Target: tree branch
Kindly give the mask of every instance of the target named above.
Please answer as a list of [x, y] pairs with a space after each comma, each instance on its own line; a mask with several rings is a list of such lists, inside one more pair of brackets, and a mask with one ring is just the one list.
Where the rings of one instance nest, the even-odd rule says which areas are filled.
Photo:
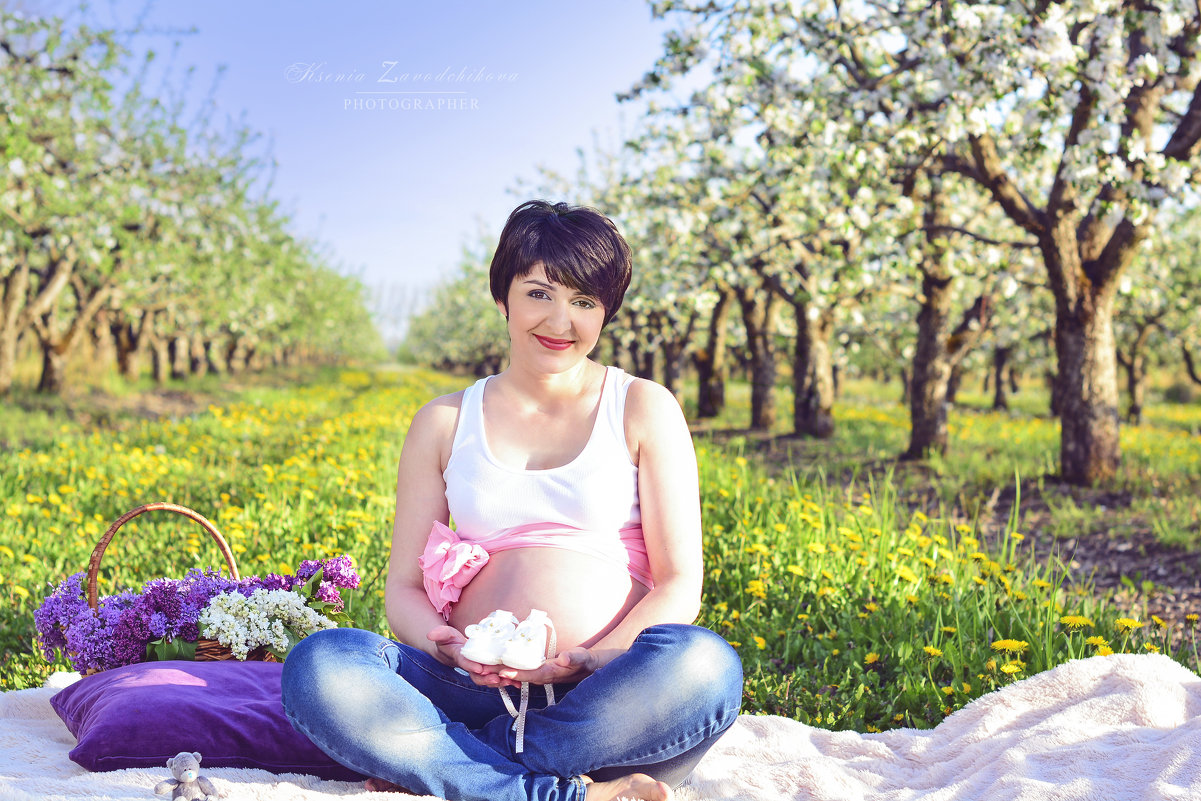
[[1196, 384], [1201, 385], [1201, 375], [1199, 375], [1191, 354], [1186, 344], [1182, 342], [1181, 349], [1188, 376]]
[[1162, 151], [1164, 156], [1182, 161], [1191, 161], [1201, 149], [1201, 100], [1201, 82], [1195, 89], [1188, 108]]
[[1044, 214], [1028, 200], [1005, 171], [992, 136], [987, 134], [969, 137], [972, 158], [976, 171], [967, 175], [980, 183], [988, 190], [1010, 218], [1021, 227], [1036, 236], [1041, 236], [1046, 230]]

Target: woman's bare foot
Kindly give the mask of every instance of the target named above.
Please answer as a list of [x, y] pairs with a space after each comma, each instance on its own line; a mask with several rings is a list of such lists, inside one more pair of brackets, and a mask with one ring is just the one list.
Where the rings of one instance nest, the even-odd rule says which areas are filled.
[[632, 774], [615, 780], [603, 782], [591, 782], [587, 783], [586, 801], [616, 801], [620, 799], [636, 799], [640, 801], [669, 801], [672, 797], [671, 789], [665, 782], [657, 781], [644, 774]]
[[377, 778], [368, 778], [365, 782], [365, 789], [369, 792], [397, 792], [407, 794], [411, 794], [409, 790], [401, 786], [385, 780]]

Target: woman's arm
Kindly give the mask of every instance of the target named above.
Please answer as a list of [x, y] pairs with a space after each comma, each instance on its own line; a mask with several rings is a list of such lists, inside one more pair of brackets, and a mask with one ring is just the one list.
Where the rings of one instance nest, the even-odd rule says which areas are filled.
[[691, 623], [699, 613], [703, 573], [698, 470], [693, 442], [678, 401], [667, 389], [653, 382], [638, 378], [628, 391], [626, 406], [626, 437], [639, 468], [638, 479], [641, 520], [654, 586], [606, 636], [588, 648], [570, 649], [537, 671], [501, 670], [501, 677], [538, 682], [575, 680], [599, 668], [627, 650], [643, 629], [661, 623]]
[[422, 407], [413, 418], [403, 444], [398, 470], [395, 519], [385, 592], [385, 606], [388, 622], [397, 639], [443, 660], [437, 646], [426, 637], [429, 631], [446, 624], [428, 599], [418, 558], [423, 553], [431, 527], [436, 520], [448, 524], [449, 514], [442, 475], [453, 437], [458, 411], [458, 395], [439, 397]]

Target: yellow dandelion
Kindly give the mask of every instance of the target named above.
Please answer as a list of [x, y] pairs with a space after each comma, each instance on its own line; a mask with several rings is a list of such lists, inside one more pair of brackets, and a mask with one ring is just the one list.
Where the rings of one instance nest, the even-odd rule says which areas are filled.
[[937, 658], [943, 656], [943, 651], [935, 647], [931, 646], [924, 646], [923, 650], [924, 650], [928, 657], [933, 658]]
[[757, 579], [749, 581], [745, 590], [746, 594], [750, 594], [754, 597], [762, 599], [766, 598], [766, 588], [764, 582]]
[[1152, 615], [1152, 619], [1156, 626], [1161, 629], [1165, 629], [1169, 626], [1164, 620], [1157, 616]]
[[1160, 653], [1160, 649], [1155, 645], [1151, 643], [1144, 643], [1144, 649], [1149, 652], [1156, 653]]
[[1109, 645], [1108, 641], [1103, 637], [1094, 635], [1089, 637], [1085, 640], [1086, 644], [1098, 648], [1105, 647]]
[[992, 643], [992, 649], [999, 652], [1010, 653], [1021, 653], [1029, 647], [1029, 642], [1012, 639], [1002, 639]]
[[761, 636], [755, 635], [753, 638], [758, 649], [762, 650], [766, 649], [767, 644], [765, 639]]
[[875, 652], [871, 652], [866, 655], [864, 659], [865, 664], [870, 665], [875, 664], [879, 662], [879, 654]]
[[954, 694], [955, 690], [953, 686], [945, 686], [940, 688], [942, 693], [947, 696], [950, 696]]
[[727, 641], [732, 647], [737, 648], [741, 647], [742, 643], [738, 641], [727, 640], [729, 641]]
[[913, 583], [919, 581], [919, 577], [906, 565], [902, 565], [897, 568], [896, 573], [897, 576], [904, 581]]
[[1186, 621], [1195, 626], [1198, 622], [1199, 618], [1198, 614], [1190, 613], [1185, 616]]
[[1021, 541], [1025, 538], [1024, 534], [1017, 532], [1012, 532], [1010, 535], [1011, 538], [1016, 541]]
[[1091, 628], [1095, 627], [1093, 621], [1087, 617], [1079, 615], [1065, 615], [1060, 618], [1061, 623], [1071, 629], [1075, 630], [1087, 627]]
[[1114, 622], [1120, 632], [1129, 632], [1142, 627], [1144, 624], [1137, 620], [1129, 618], [1119, 618]]
[[1049, 582], [1042, 579], [1037, 579], [1033, 581], [1034, 586], [1039, 589], [1050, 589], [1053, 585]]
[[1000, 670], [1007, 675], [1012, 675], [1022, 671], [1022, 664], [1010, 662], [1001, 666]]
[[1098, 648], [1096, 653], [1100, 656], [1106, 656], [1111, 655], [1115, 652], [1110, 647], [1106, 645]]
[[807, 550], [812, 553], [818, 555], [823, 555], [827, 553], [826, 546], [820, 542], [812, 542], [807, 545]]
[[957, 634], [957, 628], [952, 626], [943, 626], [942, 631], [947, 634]]

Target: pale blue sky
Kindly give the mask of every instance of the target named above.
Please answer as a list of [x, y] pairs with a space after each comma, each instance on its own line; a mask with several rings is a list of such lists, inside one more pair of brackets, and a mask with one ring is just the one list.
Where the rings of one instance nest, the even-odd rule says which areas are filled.
[[[218, 115], [245, 116], [247, 124], [269, 136], [278, 165], [273, 193], [295, 217], [295, 232], [325, 241], [338, 259], [386, 299], [429, 286], [454, 269], [465, 241], [473, 240], [480, 221], [495, 235], [520, 197], [511, 193], [519, 178], [534, 179], [540, 164], [571, 173], [578, 163], [576, 148], [590, 148], [594, 132], [614, 143], [631, 130], [640, 109], [616, 101], [614, 93], [628, 89], [661, 54], [664, 22], [653, 20], [646, 0], [507, 0], [273, 3], [223, 0], [151, 3], [99, 0], [90, 12], [101, 21], [130, 27], [145, 8], [144, 26], [157, 31], [134, 39], [168, 57], [177, 38], [174, 73], [189, 65], [197, 68], [188, 95], [205, 96], [219, 64], [226, 66], [217, 88]], [[442, 99], [442, 110], [356, 108], [355, 101], [393, 102], [398, 106]], [[358, 79], [340, 82], [318, 80], [338, 73]], [[178, 36], [170, 32], [194, 26], [196, 33]], [[416, 94], [368, 95], [363, 92], [403, 92]], [[495, 80], [473, 80], [481, 71]], [[29, 2], [31, 9], [56, 4]]]

